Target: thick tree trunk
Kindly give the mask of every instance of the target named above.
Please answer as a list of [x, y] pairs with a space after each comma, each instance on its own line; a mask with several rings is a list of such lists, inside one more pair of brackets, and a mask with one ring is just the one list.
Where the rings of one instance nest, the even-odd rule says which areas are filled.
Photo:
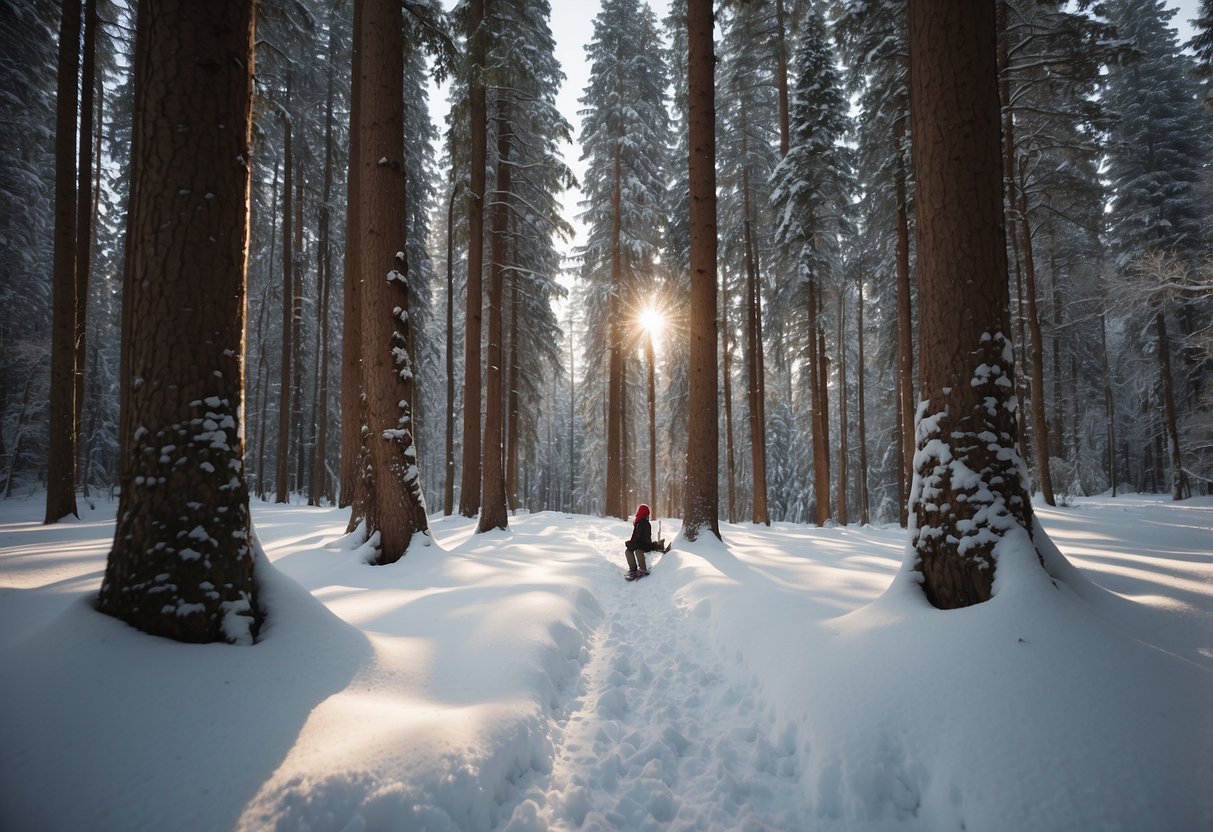
[[482, 472], [481, 429], [482, 360], [481, 351], [483, 294], [482, 284], [483, 262], [483, 218], [486, 182], [487, 147], [485, 86], [482, 75], [486, 58], [485, 35], [479, 31], [489, 9], [489, 0], [470, 0], [468, 7], [468, 34], [471, 53], [469, 87], [470, 134], [470, 190], [468, 202], [468, 242], [464, 379], [462, 452], [463, 458], [459, 514], [468, 517], [476, 516], [480, 509]]
[[[294, 260], [292, 226], [293, 220], [293, 207], [292, 202], [294, 166], [292, 148], [292, 130], [289, 119], [284, 122], [284, 142], [282, 228], [282, 298], [279, 409], [275, 478], [276, 504], [289, 503], [289, 474], [292, 397], [291, 392], [293, 347], [294, 297], [293, 264]], [[291, 81], [288, 74], [287, 87], [287, 103], [289, 107]]]
[[709, 0], [688, 0], [688, 94], [691, 294], [688, 331], [689, 347], [688, 443], [683, 536], [694, 541], [704, 528], [719, 538], [717, 367], [717, 265], [715, 146], [715, 102], [713, 28], [713, 3]]
[[505, 266], [508, 246], [512, 117], [508, 100], [500, 91], [497, 104], [498, 138], [497, 182], [493, 210], [492, 224], [486, 382], [486, 406], [484, 439], [482, 502], [477, 532], [508, 528], [508, 521], [503, 464], [503, 304]]
[[925, 596], [938, 608], [957, 608], [990, 598], [1002, 540], [1013, 538], [1009, 546], [1031, 545], [1032, 510], [1027, 488], [1020, 476], [1009, 317], [994, 6], [965, 0], [909, 0], [913, 159], [920, 218], [918, 229], [922, 409], [917, 424], [917, 470], [911, 499], [911, 541]]
[[360, 21], [361, 123], [359, 133], [360, 218], [359, 271], [365, 278], [362, 301], [362, 362], [370, 478], [365, 514], [367, 535], [379, 534], [377, 563], [394, 563], [405, 555], [415, 534], [429, 532], [418, 468], [412, 407], [414, 372], [408, 348], [411, 325], [405, 231], [407, 224], [405, 197], [403, 47], [401, 40], [403, 8], [394, 0], [357, 0], [362, 7]]
[[[99, 600], [99, 609], [150, 633], [189, 642], [251, 642], [259, 620], [239, 418], [243, 396], [242, 372], [248, 232], [249, 167], [251, 132], [254, 20], [252, 3], [202, 4], [186, 0], [141, 4], [138, 10], [130, 234], [129, 327], [124, 332], [135, 385], [129, 398], [131, 434], [127, 438], [117, 525]], [[164, 216], [178, 217], [166, 230]]]
[[654, 518], [658, 515], [657, 468], [657, 458], [655, 404], [655, 355], [652, 332], [647, 336], [646, 349], [648, 421], [649, 453], [649, 499], [651, 510], [651, 514]]
[[77, 437], [75, 415], [75, 340], [79, 301], [76, 296], [77, 240], [76, 145], [81, 8], [80, 0], [64, 0], [59, 37], [55, 148], [55, 212], [50, 383], [48, 407], [46, 525], [70, 515], [78, 516], [75, 494]]
[[361, 329], [362, 291], [358, 250], [348, 242], [361, 239], [359, 207], [361, 199], [359, 188], [361, 164], [359, 151], [362, 114], [361, 99], [361, 47], [360, 38], [362, 5], [354, 2], [350, 111], [345, 238], [347, 242], [343, 255], [343, 287], [342, 306], [343, 336], [341, 364], [342, 368], [340, 402], [340, 482], [338, 492], [338, 505], [352, 508], [347, 531], [353, 531], [363, 512], [359, 491], [363, 482], [361, 469], [363, 424], [362, 417]]

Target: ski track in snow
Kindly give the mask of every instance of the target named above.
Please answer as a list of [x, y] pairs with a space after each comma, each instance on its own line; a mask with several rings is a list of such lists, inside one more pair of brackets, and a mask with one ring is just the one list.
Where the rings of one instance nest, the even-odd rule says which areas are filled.
[[[800, 783], [795, 731], [791, 727], [778, 737], [768, 736], [754, 686], [712, 646], [702, 618], [670, 593], [657, 557], [652, 575], [634, 584], [622, 580], [620, 541], [612, 536], [590, 530], [587, 541], [619, 574], [617, 588], [604, 587], [598, 598], [605, 612], [602, 621], [589, 638], [589, 659], [577, 680], [566, 687], [552, 712], [554, 753], [550, 774], [530, 773], [517, 782], [522, 794], [501, 828], [505, 832], [540, 832], [551, 829], [610, 830], [791, 830], [811, 827], [806, 796]], [[787, 807], [804, 807], [803, 816]]]

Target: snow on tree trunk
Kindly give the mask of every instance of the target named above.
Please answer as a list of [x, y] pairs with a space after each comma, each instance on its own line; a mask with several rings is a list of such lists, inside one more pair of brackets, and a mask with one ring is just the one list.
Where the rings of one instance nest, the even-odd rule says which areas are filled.
[[252, 642], [259, 617], [255, 595], [247, 489], [243, 474], [243, 442], [238, 428], [243, 396], [242, 372], [247, 254], [254, 18], [252, 3], [228, 3], [219, 7], [182, 0], [140, 5], [137, 25], [134, 152], [130, 226], [129, 314], [123, 334], [130, 362], [129, 427], [116, 532], [100, 594], [100, 609], [147, 632], [189, 642]]
[[920, 289], [921, 400], [916, 418], [915, 475], [910, 496], [910, 542], [926, 596], [936, 607], [948, 609], [976, 604], [991, 597], [1001, 542], [1008, 538], [1027, 539], [1033, 522], [1023, 463], [1017, 448], [1018, 427], [1009, 321], [998, 93], [996, 83], [994, 6], [959, 0], [933, 2], [910, 0], [911, 107], [914, 175], [918, 186]]
[[361, 4], [361, 123], [359, 133], [360, 183], [360, 273], [367, 277], [362, 288], [362, 361], [366, 416], [365, 440], [369, 459], [369, 488], [365, 515], [367, 536], [378, 534], [377, 563], [394, 563], [405, 554], [415, 534], [429, 532], [418, 468], [413, 413], [414, 367], [408, 350], [410, 333], [408, 268], [404, 251], [405, 203], [404, 141], [402, 11], [394, 0], [364, 0]]

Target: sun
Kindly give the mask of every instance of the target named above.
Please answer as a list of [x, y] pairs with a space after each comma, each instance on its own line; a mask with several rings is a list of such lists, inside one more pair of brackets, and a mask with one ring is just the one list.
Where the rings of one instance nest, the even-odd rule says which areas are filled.
[[666, 324], [666, 319], [664, 314], [660, 310], [653, 306], [648, 306], [639, 313], [638, 317], [638, 321], [642, 329], [652, 337], [654, 341], [659, 341]]

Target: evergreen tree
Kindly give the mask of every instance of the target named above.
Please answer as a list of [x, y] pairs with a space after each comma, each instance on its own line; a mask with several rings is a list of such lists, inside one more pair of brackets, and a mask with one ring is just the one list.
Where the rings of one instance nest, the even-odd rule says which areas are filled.
[[[1120, 1], [1107, 4], [1109, 19], [1120, 36], [1133, 46], [1135, 54], [1108, 67], [1106, 99], [1112, 114], [1106, 172], [1112, 196], [1108, 218], [1111, 246], [1123, 274], [1131, 274], [1135, 264], [1152, 253], [1171, 253], [1190, 264], [1209, 244], [1205, 231], [1210, 215], [1206, 195], [1201, 193], [1202, 160], [1207, 158], [1209, 143], [1208, 122], [1199, 108], [1191, 63], [1178, 49], [1176, 32], [1166, 24], [1175, 13], [1160, 2], [1132, 3]], [[1140, 308], [1142, 316], [1153, 321], [1163, 417], [1171, 464], [1171, 494], [1177, 500], [1186, 494], [1178, 423], [1176, 382], [1171, 361], [1169, 313], [1174, 315], [1182, 334], [1191, 335], [1207, 326], [1211, 312], [1206, 306], [1182, 297], [1169, 302], [1166, 292], [1147, 289]], [[1191, 350], [1181, 353], [1188, 397], [1199, 398], [1208, 364]]]
[[[513, 358], [508, 365], [516, 370], [540, 371], [545, 363], [534, 351], [537, 338], [550, 338], [558, 330], [548, 299], [552, 297], [558, 260], [554, 247], [556, 236], [569, 231], [559, 214], [557, 195], [573, 183], [572, 175], [559, 157], [559, 144], [570, 140], [571, 128], [555, 106], [555, 96], [564, 76], [555, 57], [555, 43], [549, 26], [550, 6], [545, 2], [495, 0], [487, 20], [489, 42], [486, 77], [490, 84], [496, 178], [492, 192], [492, 233], [488, 303], [489, 325], [485, 371], [486, 405], [479, 531], [505, 527], [508, 523], [507, 454], [510, 436], [521, 437], [520, 412], [515, 406], [513, 420], [507, 423], [506, 283], [511, 287], [510, 337]], [[514, 376], [508, 380], [516, 396], [522, 389], [522, 382]], [[532, 291], [538, 303], [522, 303], [522, 298]], [[546, 356], [553, 360], [558, 354], [549, 349]]]
[[[606, 458], [604, 511], [611, 516], [626, 516], [629, 508], [624, 499], [631, 483], [625, 482], [624, 435], [628, 429], [625, 406], [625, 357], [633, 351], [639, 332], [638, 315], [658, 292], [658, 264], [663, 240], [667, 159], [670, 125], [665, 95], [668, 79], [662, 50], [653, 47], [660, 40], [653, 12], [637, 0], [607, 0], [595, 19], [593, 38], [585, 49], [591, 64], [590, 77], [582, 96], [582, 159], [587, 162], [582, 217], [588, 229], [586, 241], [576, 252], [581, 262], [580, 276], [587, 285], [587, 315], [586, 380], [591, 389], [607, 389], [605, 430], [591, 430], [591, 436], [606, 437], [605, 446], [589, 450]], [[600, 407], [591, 407], [592, 424], [599, 424]]]
[[[724, 25], [721, 45], [722, 61], [719, 119], [720, 231], [726, 280], [726, 298], [738, 298], [747, 419], [745, 432], [750, 446], [748, 479], [740, 484], [750, 492], [751, 520], [757, 523], [769, 522], [767, 503], [765, 423], [765, 377], [761, 315], [766, 276], [771, 224], [769, 202], [771, 174], [780, 157], [780, 107], [777, 71], [779, 66], [778, 11], [772, 3], [738, 3]], [[736, 287], [727, 286], [729, 273], [738, 276]], [[731, 464], [727, 472], [731, 484], [734, 478]], [[736, 508], [730, 499], [730, 514]], [[732, 313], [726, 308], [725, 321]]]
[[790, 109], [789, 153], [781, 160], [772, 177], [773, 189], [771, 201], [777, 212], [775, 237], [791, 254], [797, 269], [776, 288], [775, 305], [779, 310], [803, 309], [806, 335], [806, 350], [810, 364], [814, 472], [815, 520], [820, 526], [830, 517], [827, 427], [828, 412], [820, 392], [824, 370], [818, 348], [825, 292], [840, 289], [840, 237], [846, 229], [852, 175], [842, 144], [847, 129], [846, 104], [823, 21], [815, 11], [804, 19], [794, 63], [796, 79]]
[[889, 458], [888, 464], [896, 462], [901, 474], [891, 470], [889, 479], [896, 483], [896, 502], [901, 523], [905, 525], [914, 444], [913, 421], [917, 404], [914, 351], [914, 310], [911, 274], [915, 254], [912, 247], [913, 183], [910, 173], [910, 145], [906, 13], [906, 0], [849, 0], [842, 8], [837, 27], [841, 54], [848, 70], [849, 92], [858, 102], [858, 163], [867, 219], [862, 246], [887, 253], [880, 270], [895, 279], [877, 282], [876, 307], [888, 306], [890, 326], [881, 330], [893, 334], [893, 342], [879, 349], [894, 366], [895, 412], [888, 415], [894, 425], [892, 449], [900, 459]]

